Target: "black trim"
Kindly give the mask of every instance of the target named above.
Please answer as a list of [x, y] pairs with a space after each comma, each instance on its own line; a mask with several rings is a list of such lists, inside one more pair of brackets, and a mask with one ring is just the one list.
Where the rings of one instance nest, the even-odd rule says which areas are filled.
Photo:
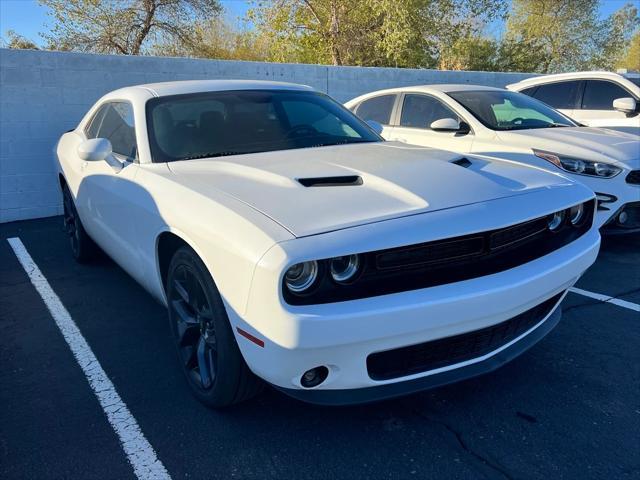
[[367, 370], [372, 380], [386, 380], [434, 370], [484, 356], [510, 342], [532, 328], [549, 315], [560, 299], [561, 293], [522, 313], [504, 321], [484, 328], [417, 344], [371, 353], [367, 358]]
[[291, 305], [308, 305], [332, 303], [415, 290], [477, 278], [501, 272], [528, 263], [567, 245], [583, 235], [591, 228], [595, 205], [595, 201], [584, 202], [585, 210], [585, 221], [575, 227], [570, 225], [568, 212], [565, 212], [565, 221], [559, 229], [552, 232], [547, 228], [548, 216], [489, 231], [417, 244], [369, 252], [350, 252], [361, 256], [361, 270], [357, 279], [349, 284], [338, 284], [327, 274], [329, 259], [317, 259], [321, 271], [313, 288], [302, 293], [293, 293], [287, 287], [283, 277], [281, 286], [284, 300]]
[[292, 397], [310, 403], [334, 406], [369, 403], [394, 398], [445, 385], [458, 382], [494, 371], [522, 354], [537, 343], [556, 327], [562, 316], [561, 308], [556, 307], [546, 320], [525, 337], [496, 354], [482, 361], [458, 368], [420, 378], [377, 386], [354, 389], [339, 389], [335, 390], [323, 389], [313, 389], [309, 390], [285, 388], [273, 385], [275, 388]]
[[351, 176], [339, 176], [327, 177], [305, 178], [301, 178], [297, 179], [299, 183], [306, 187], [324, 187], [347, 186], [359, 186], [363, 184], [363, 180], [360, 176], [355, 175]]
[[634, 170], [630, 172], [629, 173], [626, 178], [626, 183], [627, 183], [635, 185], [640, 185], [640, 170]]

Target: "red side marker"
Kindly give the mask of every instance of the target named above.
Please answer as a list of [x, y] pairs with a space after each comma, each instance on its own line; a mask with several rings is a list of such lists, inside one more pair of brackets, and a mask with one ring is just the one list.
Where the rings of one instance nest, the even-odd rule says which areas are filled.
[[264, 341], [254, 336], [248, 332], [244, 330], [239, 327], [236, 327], [237, 330], [239, 334], [246, 338], [260, 347], [264, 348]]

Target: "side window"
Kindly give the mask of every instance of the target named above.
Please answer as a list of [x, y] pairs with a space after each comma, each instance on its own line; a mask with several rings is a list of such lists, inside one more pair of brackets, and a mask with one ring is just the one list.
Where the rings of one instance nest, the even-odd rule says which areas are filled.
[[533, 96], [537, 99], [556, 109], [575, 109], [575, 101], [578, 90], [579, 82], [577, 81], [570, 81], [568, 82], [560, 82], [540, 85]]
[[534, 94], [536, 90], [539, 87], [535, 86], [534, 87], [530, 87], [522, 90], [519, 92], [522, 93], [526, 95], [534, 97], [535, 96]]
[[105, 138], [110, 140], [114, 153], [119, 154], [128, 158], [132, 159], [136, 157], [136, 144], [134, 127], [133, 112], [132, 106], [126, 102], [113, 102], [105, 105], [105, 110], [95, 137], [100, 138]]
[[103, 118], [105, 113], [109, 106], [110, 105], [102, 105], [93, 116], [85, 129], [85, 133], [88, 139], [97, 138], [97, 133], [100, 127]]
[[382, 95], [363, 101], [357, 108], [355, 113], [363, 120], [372, 120], [384, 125], [389, 125], [394, 104], [396, 99], [396, 95]]
[[436, 98], [417, 94], [406, 94], [404, 99], [401, 116], [400, 125], [406, 127], [429, 129], [432, 122], [440, 119], [451, 118], [459, 120], [458, 115]]
[[582, 110], [613, 110], [613, 101], [618, 98], [631, 97], [631, 94], [617, 84], [608, 81], [588, 80], [586, 83], [581, 106]]

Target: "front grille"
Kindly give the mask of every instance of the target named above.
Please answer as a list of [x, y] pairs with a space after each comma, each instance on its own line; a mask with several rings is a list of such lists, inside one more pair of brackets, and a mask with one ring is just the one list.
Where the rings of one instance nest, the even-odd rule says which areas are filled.
[[376, 251], [361, 253], [362, 271], [356, 280], [346, 285], [333, 282], [327, 272], [329, 268], [327, 260], [319, 260], [319, 279], [314, 289], [307, 294], [295, 296], [283, 284], [283, 294], [286, 302], [292, 305], [306, 305], [338, 302], [414, 290], [467, 280], [497, 273], [519, 266], [548, 254], [572, 242], [584, 234], [592, 227], [595, 201], [585, 202], [585, 220], [579, 227], [569, 226], [567, 221], [558, 231], [552, 232], [547, 227], [548, 218], [544, 217], [498, 229], [469, 235]]
[[367, 359], [367, 367], [369, 376], [375, 380], [386, 380], [416, 374], [466, 361], [483, 356], [497, 349], [513, 340], [533, 327], [546, 317], [561, 298], [562, 293], [553, 297], [525, 312], [501, 323], [475, 331], [406, 347], [370, 354]]
[[640, 185], [640, 170], [633, 170], [627, 175], [626, 180], [627, 183], [632, 184]]

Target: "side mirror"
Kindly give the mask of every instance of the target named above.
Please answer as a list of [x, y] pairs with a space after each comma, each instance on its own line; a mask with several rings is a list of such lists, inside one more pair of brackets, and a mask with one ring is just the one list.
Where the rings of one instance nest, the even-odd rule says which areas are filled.
[[630, 97], [625, 97], [623, 98], [618, 98], [613, 101], [613, 108], [618, 111], [625, 113], [631, 113], [636, 112], [637, 104], [635, 99]]
[[460, 129], [460, 125], [458, 121], [452, 118], [442, 118], [444, 119], [439, 119], [431, 123], [430, 128], [432, 130], [442, 132], [458, 132]]
[[366, 122], [373, 131], [379, 135], [381, 135], [383, 131], [383, 127], [379, 122], [372, 120], [366, 120]]
[[83, 160], [92, 162], [97, 161], [105, 160], [108, 156], [112, 154], [112, 146], [109, 140], [104, 138], [96, 138], [94, 139], [90, 139], [83, 142], [78, 146], [77, 151], [79, 157]]

